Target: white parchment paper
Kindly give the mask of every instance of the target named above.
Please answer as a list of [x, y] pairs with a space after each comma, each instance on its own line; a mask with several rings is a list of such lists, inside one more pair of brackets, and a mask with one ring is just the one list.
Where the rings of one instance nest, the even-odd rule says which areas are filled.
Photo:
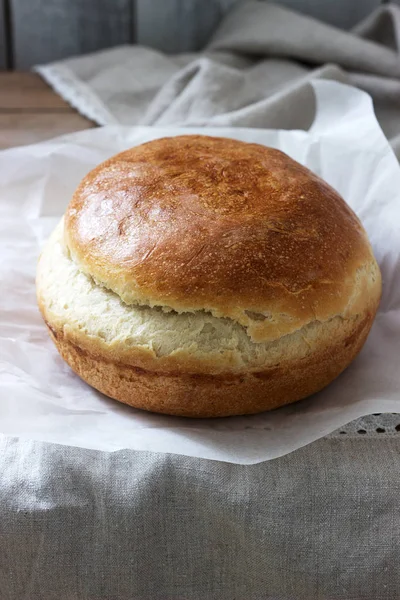
[[[250, 464], [281, 456], [325, 435], [357, 417], [376, 412], [400, 412], [400, 168], [375, 118], [370, 98], [365, 93], [337, 83], [320, 81], [313, 84], [317, 103], [316, 120], [309, 132], [250, 129], [168, 129], [114, 126], [77, 133], [36, 145], [4, 151], [0, 154], [0, 426], [0, 433], [81, 447], [110, 451], [125, 448], [182, 454], [237, 463]], [[64, 211], [72, 193], [82, 177], [98, 163], [119, 151], [155, 138], [184, 132], [226, 136], [279, 148], [317, 173], [339, 191], [361, 219], [368, 232], [383, 275], [384, 288], [380, 310], [366, 345], [354, 363], [327, 389], [299, 403], [261, 415], [210, 420], [195, 420], [156, 415], [132, 409], [106, 398], [81, 381], [60, 358], [49, 338], [36, 306], [35, 291], [35, 270], [40, 248]]]

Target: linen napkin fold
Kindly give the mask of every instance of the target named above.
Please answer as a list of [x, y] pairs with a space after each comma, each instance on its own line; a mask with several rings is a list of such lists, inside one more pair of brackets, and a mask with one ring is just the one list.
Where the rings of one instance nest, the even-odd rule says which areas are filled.
[[139, 46], [123, 46], [38, 67], [37, 71], [68, 101], [83, 114], [99, 124], [209, 126], [236, 126], [269, 128], [308, 129], [315, 113], [313, 97], [308, 81], [312, 78], [327, 78], [352, 84], [370, 93], [373, 98], [376, 112], [383, 130], [400, 156], [400, 7], [393, 5], [382, 6], [348, 33], [280, 6], [264, 2], [238, 2], [227, 15], [202, 53], [166, 55], [156, 50]]

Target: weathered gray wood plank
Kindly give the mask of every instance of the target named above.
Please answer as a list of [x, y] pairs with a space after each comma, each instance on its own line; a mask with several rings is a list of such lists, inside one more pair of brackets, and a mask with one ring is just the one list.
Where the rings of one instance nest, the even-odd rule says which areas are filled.
[[[238, 0], [136, 0], [136, 34], [137, 42], [170, 53], [199, 50], [204, 46], [224, 15]], [[340, 28], [349, 29], [363, 19], [382, 3], [383, 0], [275, 0], [275, 2], [316, 18]]]
[[6, 29], [5, 6], [5, 0], [0, 0], [0, 69], [5, 69], [10, 66], [6, 63], [8, 63], [6, 35]]
[[[134, 41], [170, 53], [201, 50], [207, 42], [226, 12], [239, 0], [50, 0], [0, 0], [0, 68], [7, 68], [7, 50], [4, 8], [7, 2], [11, 10], [12, 25], [7, 37], [12, 40], [13, 68], [26, 69], [34, 65], [64, 58]], [[350, 28], [378, 6], [383, 0], [276, 0], [274, 1], [342, 28]]]
[[11, 3], [14, 68], [26, 69], [36, 64], [44, 63], [117, 45], [131, 42], [133, 33], [132, 18], [132, 0], [7, 0]]
[[226, 11], [234, 4], [236, 0], [136, 0], [136, 11], [135, 18], [137, 43], [155, 48], [168, 53], [188, 52], [202, 49], [205, 45]]

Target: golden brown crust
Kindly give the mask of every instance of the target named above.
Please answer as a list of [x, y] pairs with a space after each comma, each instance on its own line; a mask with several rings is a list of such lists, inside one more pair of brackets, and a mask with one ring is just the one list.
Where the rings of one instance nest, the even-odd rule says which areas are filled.
[[134, 148], [109, 159], [86, 176], [78, 188], [66, 212], [65, 239], [72, 256], [81, 269], [118, 294], [125, 302], [173, 307], [177, 312], [206, 309], [217, 316], [227, 316], [246, 326], [249, 334], [256, 341], [272, 340], [296, 330], [315, 319], [323, 321], [339, 314], [343, 316], [359, 313], [363, 295], [370, 294], [367, 279], [354, 296], [355, 282], [359, 272], [367, 271], [374, 260], [366, 235], [356, 216], [337, 193], [322, 180], [278, 150], [223, 138], [200, 136], [181, 136], [157, 140]]
[[67, 339], [61, 329], [57, 330], [48, 324], [50, 334], [63, 358], [79, 376], [92, 386], [110, 397], [137, 408], [155, 412], [190, 417], [216, 417], [256, 413], [294, 402], [322, 389], [341, 373], [355, 357], [363, 345], [372, 324], [374, 313], [368, 312], [354, 322], [352, 332], [322, 351], [313, 353], [302, 361], [290, 361], [257, 373], [210, 375], [171, 373], [167, 374], [110, 361], [110, 357], [97, 353], [92, 353]]
[[[202, 136], [184, 136], [157, 140], [115, 156], [90, 172], [77, 189], [65, 216], [64, 239], [70, 255], [63, 250], [62, 223], [39, 264], [37, 290], [39, 307], [61, 355], [86, 382], [115, 399], [141, 409], [191, 417], [207, 417], [257, 413], [299, 400], [323, 388], [348, 366], [364, 343], [376, 312], [381, 290], [380, 273], [365, 233], [356, 216], [335, 191], [308, 170], [277, 150], [227, 139]], [[128, 304], [148, 305], [139, 309]], [[177, 311], [166, 316], [164, 309]]]

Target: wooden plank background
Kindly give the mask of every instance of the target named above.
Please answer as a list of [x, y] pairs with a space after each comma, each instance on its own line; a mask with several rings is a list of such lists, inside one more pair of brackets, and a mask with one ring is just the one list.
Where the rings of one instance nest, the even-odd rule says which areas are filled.
[[[228, 9], [238, 0], [0, 0], [0, 68], [25, 70], [36, 64], [41, 64], [126, 43], [138, 43], [168, 52], [197, 51], [203, 47]], [[349, 29], [385, 0], [274, 0], [279, 3], [345, 29]]]
[[136, 40], [138, 44], [154, 47], [168, 53], [188, 52], [201, 50], [205, 46], [224, 14], [237, 0], [163, 0], [136, 0]]
[[9, 66], [8, 63], [8, 54], [6, 32], [7, 31], [6, 24], [6, 15], [5, 13], [6, 9], [5, 0], [0, 0], [0, 69], [5, 69]]
[[72, 56], [91, 52], [116, 45], [133, 42], [133, 6], [131, 0], [5, 0], [10, 2], [12, 30], [14, 69], [27, 69], [34, 65], [53, 61]]
[[80, 115], [59, 96], [48, 87], [38, 75], [33, 73], [1, 72], [0, 77], [0, 149], [32, 143], [51, 138], [55, 136], [91, 127], [95, 125]]

